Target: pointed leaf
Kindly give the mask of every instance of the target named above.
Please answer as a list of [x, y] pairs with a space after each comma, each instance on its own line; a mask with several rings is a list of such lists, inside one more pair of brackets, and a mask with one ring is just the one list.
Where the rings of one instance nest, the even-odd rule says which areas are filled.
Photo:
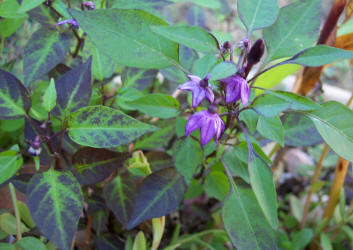
[[156, 77], [158, 70], [150, 69], [152, 70], [141, 69], [130, 67], [125, 67], [122, 72], [121, 75], [122, 82], [124, 87], [134, 88], [135, 89], [140, 90], [140, 91], [145, 89], [150, 86], [150, 85]]
[[51, 168], [49, 171], [37, 174], [35, 174], [31, 180], [27, 189], [26, 197], [29, 210], [35, 223], [43, 235], [47, 238], [59, 248], [62, 249], [71, 249], [72, 240], [77, 229], [77, 224], [83, 208], [83, 196], [80, 185], [71, 173], [66, 171], [60, 172]]
[[54, 79], [52, 77], [51, 79], [48, 87], [44, 93], [43, 98], [43, 105], [47, 112], [49, 112], [55, 107], [56, 103], [57, 96]]
[[249, 35], [253, 31], [259, 29], [265, 28], [271, 25], [276, 21], [278, 14], [279, 10], [278, 5], [278, 0], [237, 0], [237, 9], [241, 20], [247, 29]]
[[198, 51], [205, 52], [211, 52], [216, 53], [218, 50], [218, 45], [216, 39], [206, 31], [200, 27], [192, 26], [151, 26], [152, 31], [159, 35], [163, 36], [165, 38], [184, 45], [190, 48], [192, 48]]
[[252, 107], [259, 115], [267, 117], [273, 117], [288, 109], [290, 105], [291, 104], [278, 97], [267, 94], [264, 95], [257, 98], [256, 98], [252, 105]]
[[203, 154], [202, 149], [200, 143], [196, 142], [196, 141], [189, 137], [185, 137], [178, 140], [174, 143], [173, 150], [173, 156], [174, 166], [183, 177], [188, 184], [190, 183], [195, 172], [198, 166], [200, 166], [202, 162]]
[[126, 144], [133, 141], [144, 134], [150, 132], [157, 130], [157, 128], [148, 124], [140, 122], [118, 110], [112, 109], [105, 106], [91, 106], [82, 108], [72, 114], [68, 120], [68, 127], [69, 137], [78, 144], [97, 148], [114, 147]]
[[277, 221], [277, 208], [276, 191], [273, 178], [272, 172], [270, 168], [264, 162], [260, 157], [253, 153], [251, 153], [252, 157], [249, 162], [249, 166], [248, 168], [250, 179], [250, 183], [259, 204], [264, 213], [265, 217], [272, 227], [276, 231], [278, 222]]
[[324, 65], [329, 64], [335, 61], [340, 60], [349, 59], [353, 58], [353, 51], [350, 51], [337, 48], [323, 45], [317, 45], [317, 46], [306, 49], [300, 52], [291, 58], [286, 61], [286, 63], [298, 64], [311, 67], [315, 67]]
[[92, 58], [90, 57], [86, 62], [79, 66], [70, 70], [60, 77], [55, 83], [56, 90], [57, 94], [57, 105], [53, 111], [54, 115], [63, 119], [75, 111], [82, 107], [87, 106], [90, 100], [92, 91], [91, 74], [91, 66]]
[[4, 151], [0, 153], [0, 184], [4, 183], [6, 181], [12, 177], [19, 169], [22, 166], [23, 162], [22, 156], [18, 152], [11, 150], [7, 151]]
[[216, 64], [209, 73], [210, 75], [210, 80], [217, 80], [229, 77], [230, 76], [237, 72], [237, 68], [235, 64], [231, 62], [221, 62], [217, 64]]
[[121, 153], [112, 151], [105, 149], [99, 149], [87, 147], [83, 147], [78, 150], [72, 157], [72, 161], [73, 167], [72, 171], [75, 176], [81, 184], [91, 185], [104, 180], [115, 170], [122, 167], [125, 160], [128, 159], [129, 155], [128, 153]]
[[226, 151], [225, 152], [222, 158], [224, 160], [222, 161], [231, 172], [237, 176], [243, 179], [245, 182], [250, 183], [248, 169], [247, 164], [241, 161], [238, 156], [236, 150], [235, 152], [235, 148], [231, 148]]
[[182, 176], [177, 173], [173, 168], [167, 168], [153, 173], [144, 179], [136, 199], [136, 206], [126, 227], [127, 230], [129, 230], [146, 220], [163, 216], [171, 212], [176, 209], [183, 198], [186, 188]]
[[257, 125], [257, 129], [260, 134], [266, 138], [279, 143], [282, 146], [284, 146], [284, 129], [281, 120], [277, 117], [266, 117], [260, 116]]
[[353, 127], [350, 125], [353, 124], [353, 111], [348, 108], [342, 104], [333, 101], [322, 104], [322, 108], [312, 112], [304, 113], [309, 117], [310, 117], [319, 133], [328, 145], [340, 156], [352, 162], [353, 162], [353, 156], [351, 150], [353, 147]]
[[22, 117], [27, 113], [31, 106], [31, 101], [30, 96], [27, 90], [17, 78], [10, 73], [1, 69], [0, 70], [0, 119], [14, 119]]
[[252, 190], [247, 187], [243, 187], [233, 186], [232, 191], [225, 200], [222, 210], [222, 216], [225, 229], [233, 245], [239, 250], [268, 250], [277, 249], [276, 238], [275, 232], [268, 223], [264, 216], [262, 211], [258, 204], [255, 196]]
[[211, 171], [207, 176], [204, 183], [204, 189], [206, 193], [209, 197], [211, 197], [215, 198], [219, 200], [223, 200], [227, 194], [229, 190], [229, 183], [227, 179], [227, 177], [223, 172], [217, 171]]
[[88, 35], [100, 50], [105, 53], [118, 63], [128, 66], [142, 68], [162, 68], [170, 66], [177, 63], [178, 59], [178, 45], [162, 37], [155, 35], [150, 28], [151, 25], [167, 25], [164, 21], [146, 12], [139, 10], [135, 10], [111, 9], [86, 11], [84, 12], [71, 9], [70, 12], [78, 22], [80, 26]]
[[130, 178], [123, 177], [121, 176], [117, 176], [110, 181], [104, 185], [104, 198], [106, 203], [108, 207], [114, 214], [121, 224], [126, 225], [131, 217], [135, 205], [136, 193], [136, 186], [134, 181]]
[[285, 145], [301, 147], [302, 146], [311, 146], [323, 142], [322, 138], [316, 129], [314, 124], [311, 119], [306, 116], [294, 113], [290, 113], [283, 116], [283, 124], [285, 132]]
[[23, 250], [28, 250], [32, 249], [41, 250], [47, 250], [46, 246], [45, 245], [42, 241], [37, 238], [29, 236], [30, 237], [25, 237], [20, 240], [16, 242], [16, 249]]
[[164, 119], [168, 119], [177, 116], [179, 112], [180, 104], [176, 99], [171, 96], [165, 94], [155, 93], [153, 94], [149, 94], [132, 101], [127, 102], [127, 105], [133, 107], [143, 113], [148, 115], [152, 117], [156, 117]]
[[22, 1], [21, 5], [20, 6], [20, 7], [17, 12], [22, 13], [26, 12], [38, 6], [43, 3], [43, 0], [25, 0], [27, 1]]
[[70, 46], [69, 41], [69, 37], [64, 33], [59, 33], [55, 30], [45, 29], [47, 28], [41, 28], [33, 34], [24, 49], [24, 60], [23, 64], [24, 72], [24, 83], [27, 87], [35, 80], [39, 79], [42, 76], [47, 73], [52, 69], [59, 63], [60, 63], [68, 51]]
[[321, 0], [314, 0], [310, 1], [297, 1], [280, 9], [277, 21], [271, 26], [263, 30], [263, 34], [266, 46], [268, 51], [267, 60], [268, 61], [275, 59], [293, 56], [302, 49], [312, 46], [318, 40], [321, 17]]

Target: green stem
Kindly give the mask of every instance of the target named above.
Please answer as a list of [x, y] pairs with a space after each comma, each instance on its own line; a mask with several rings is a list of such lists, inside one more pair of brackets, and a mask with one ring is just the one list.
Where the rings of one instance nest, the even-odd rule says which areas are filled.
[[13, 204], [16, 220], [16, 225], [17, 237], [17, 241], [22, 239], [21, 228], [21, 220], [18, 205], [16, 196], [15, 189], [12, 183], [9, 183], [9, 186], [11, 197]]
[[100, 8], [103, 9], [105, 8], [105, 0], [101, 0], [101, 3]]

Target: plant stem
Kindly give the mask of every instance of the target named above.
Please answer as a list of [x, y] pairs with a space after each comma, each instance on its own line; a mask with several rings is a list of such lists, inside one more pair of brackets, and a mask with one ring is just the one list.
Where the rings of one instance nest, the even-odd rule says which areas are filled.
[[11, 197], [13, 204], [16, 220], [16, 227], [17, 237], [17, 241], [22, 239], [21, 228], [21, 220], [18, 205], [16, 196], [15, 189], [12, 183], [9, 183], [9, 186]]
[[[323, 150], [319, 160], [317, 164], [315, 169], [314, 174], [311, 180], [311, 185], [317, 181], [322, 170], [323, 162], [327, 155], [330, 149], [330, 148], [326, 143], [325, 146]], [[306, 198], [304, 207], [303, 211], [303, 215], [300, 226], [302, 230], [305, 226], [309, 209], [310, 205], [311, 198], [313, 191], [310, 189]]]

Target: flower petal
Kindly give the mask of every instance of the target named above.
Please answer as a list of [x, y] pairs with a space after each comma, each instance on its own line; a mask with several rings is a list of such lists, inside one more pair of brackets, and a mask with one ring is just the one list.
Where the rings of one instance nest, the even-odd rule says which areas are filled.
[[214, 102], [214, 94], [211, 88], [212, 87], [207, 86], [205, 89], [206, 98], [208, 99], [211, 104]]
[[222, 119], [217, 115], [218, 116], [216, 122], [216, 141], [218, 141], [225, 128], [225, 125]]
[[205, 112], [201, 111], [196, 113], [191, 116], [190, 117], [187, 122], [185, 128], [185, 136], [187, 136], [193, 132], [201, 127], [203, 123], [204, 113]]
[[195, 108], [200, 105], [200, 104], [206, 96], [206, 94], [205, 89], [199, 86], [195, 87], [192, 91], [192, 101], [193, 105], [192, 103], [193, 108]]
[[190, 91], [194, 89], [194, 88], [198, 86], [198, 83], [197, 83], [193, 81], [190, 81], [186, 82], [178, 87], [178, 89], [183, 90]]
[[190, 80], [195, 82], [198, 83], [201, 81], [201, 78], [197, 76], [193, 75], [187, 75], [187, 76]]
[[226, 98], [226, 103], [235, 102], [239, 99], [240, 86], [239, 83], [235, 77], [234, 76], [233, 81], [228, 81], [225, 86]]
[[248, 103], [250, 94], [250, 88], [247, 82], [244, 80], [243, 82], [242, 80], [241, 87], [241, 100], [244, 107], [246, 107]]
[[212, 139], [216, 132], [216, 124], [213, 118], [206, 117], [203, 124], [201, 128], [201, 145], [203, 146], [205, 145]]

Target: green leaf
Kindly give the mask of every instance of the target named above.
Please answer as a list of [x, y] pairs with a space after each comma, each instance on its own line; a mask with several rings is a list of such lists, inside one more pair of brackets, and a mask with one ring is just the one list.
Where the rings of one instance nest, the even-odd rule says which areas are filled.
[[28, 91], [17, 78], [10, 73], [1, 69], [0, 70], [0, 119], [14, 119], [22, 117], [26, 115], [29, 110], [31, 106], [31, 101], [30, 96]]
[[268, 53], [267, 58], [267, 62], [275, 59], [293, 56], [301, 50], [311, 46], [317, 41], [319, 34], [321, 15], [321, 0], [314, 0], [310, 1], [297, 1], [280, 9], [277, 21], [271, 26], [263, 30], [263, 34]]
[[192, 26], [151, 26], [151, 30], [157, 34], [162, 36], [170, 40], [184, 45], [190, 48], [192, 48], [198, 51], [205, 52], [216, 53], [218, 50], [218, 45], [216, 39], [206, 31], [200, 27]]
[[248, 171], [249, 169], [250, 183], [252, 188], [258, 201], [261, 208], [262, 209], [267, 220], [269, 222], [273, 229], [277, 230], [278, 223], [277, 220], [277, 208], [276, 191], [273, 178], [272, 172], [270, 168], [264, 162], [261, 158], [256, 155], [257, 154], [252, 153], [252, 159], [250, 159], [249, 164]]
[[278, 5], [278, 0], [237, 0], [237, 9], [241, 20], [245, 26], [249, 35], [253, 31], [259, 29], [267, 27], [273, 24], [276, 20], [279, 12]]
[[170, 143], [170, 141], [175, 134], [175, 121], [171, 121], [170, 123], [168, 119], [168, 122], [158, 124], [160, 128], [158, 131], [148, 134], [145, 135], [139, 139], [138, 139], [134, 145], [134, 149], [151, 149], [160, 148], [166, 146]]
[[353, 124], [353, 111], [348, 108], [342, 104], [333, 101], [322, 104], [322, 108], [315, 111], [304, 113], [309, 117], [310, 117], [319, 133], [332, 150], [336, 152], [340, 156], [352, 162], [353, 162], [353, 156], [351, 150], [353, 147], [353, 127], [350, 125]]
[[222, 159], [223, 159], [223, 162], [230, 171], [237, 176], [238, 176], [244, 180], [245, 182], [250, 183], [249, 175], [246, 163], [242, 162], [239, 158], [234, 148], [231, 148], [226, 151], [225, 152]]
[[192, 69], [193, 74], [203, 78], [207, 75], [217, 62], [217, 57], [213, 54], [207, 54], [200, 58], [195, 61], [193, 65], [193, 71]]
[[78, 22], [80, 27], [87, 33], [90, 38], [101, 51], [109, 56], [118, 63], [128, 66], [142, 68], [163, 68], [177, 64], [178, 58], [178, 45], [162, 37], [155, 35], [150, 29], [150, 25], [167, 25], [164, 21], [146, 12], [139, 10], [108, 9], [104, 10], [80, 11], [71, 9], [70, 12]]
[[[144, 10], [158, 17], [160, 17], [161, 16], [158, 10], [165, 6], [169, 4], [171, 4], [171, 2], [166, 0], [147, 0], [149, 1], [141, 0], [114, 0], [110, 6], [109, 4], [109, 8], [128, 9], [135, 9]], [[109, 3], [108, 1], [107, 4]]]
[[210, 74], [210, 80], [213, 81], [229, 77], [230, 76], [237, 72], [237, 68], [235, 64], [232, 62], [220, 62], [213, 67], [209, 74]]
[[239, 250], [246, 250], [253, 249], [251, 250], [277, 249], [276, 238], [275, 232], [267, 222], [252, 190], [248, 187], [244, 187], [240, 186], [233, 186], [231, 192], [225, 200], [222, 210], [222, 216], [225, 229], [234, 247]]
[[18, 10], [20, 7], [20, 6], [17, 1], [18, 0], [4, 0], [0, 2], [0, 17], [7, 18], [24, 18], [28, 16], [24, 13], [18, 12]]
[[177, 173], [173, 168], [167, 168], [153, 173], [144, 179], [141, 187], [136, 199], [136, 206], [126, 227], [127, 230], [129, 230], [146, 220], [153, 218], [161, 217], [175, 210], [183, 198], [186, 188], [182, 176]]
[[323, 250], [331, 250], [333, 249], [330, 238], [329, 237], [326, 233], [321, 233], [320, 236], [320, 244]]
[[133, 179], [121, 176], [117, 176], [111, 180], [106, 184], [104, 186], [104, 198], [106, 203], [108, 207], [114, 214], [121, 224], [126, 225], [131, 217], [135, 205], [136, 193], [136, 187], [135, 183]]
[[42, 4], [28, 12], [28, 14], [30, 17], [30, 19], [32, 19], [36, 21], [42, 25], [40, 26], [43, 26], [49, 29], [56, 29], [55, 24], [59, 18], [59, 14], [52, 9], [53, 8], [48, 8], [46, 5]]
[[73, 112], [80, 108], [88, 105], [90, 100], [92, 91], [91, 74], [91, 68], [92, 56], [86, 62], [74, 68], [67, 72], [63, 75], [55, 82], [55, 86], [57, 95], [57, 104], [53, 111], [53, 115], [63, 120]]
[[266, 90], [266, 92], [277, 97], [281, 98], [281, 99], [286, 101], [290, 104], [289, 109], [294, 110], [314, 110], [320, 108], [320, 105], [306, 97], [289, 92], [285, 91], [280, 91]]
[[293, 247], [294, 245], [293, 249], [296, 250], [304, 249], [306, 245], [308, 245], [313, 237], [314, 235], [314, 234], [312, 229], [304, 228], [295, 234], [292, 240], [293, 243], [294, 241]]
[[259, 115], [267, 117], [272, 117], [276, 116], [290, 107], [290, 103], [289, 103], [278, 97], [272, 95], [266, 94], [259, 97], [253, 102], [252, 107]]
[[2, 38], [6, 38], [9, 37], [19, 29], [22, 25], [25, 19], [26, 18], [18, 18], [14, 19], [7, 18], [0, 20], [0, 35]]
[[105, 106], [90, 106], [79, 109], [71, 115], [68, 120], [68, 127], [69, 137], [75, 142], [81, 145], [93, 147], [97, 148], [114, 147], [126, 144], [133, 141], [144, 134], [150, 132], [157, 130], [157, 128], [148, 124], [140, 122], [118, 110], [112, 109]]
[[125, 67], [122, 72], [121, 75], [122, 82], [124, 87], [133, 88], [141, 91], [149, 87], [150, 85], [156, 77], [158, 71], [153, 69], [148, 70], [144, 69], [140, 69], [131, 67]]
[[285, 145], [301, 147], [302, 146], [312, 146], [321, 142], [322, 142], [322, 138], [316, 129], [314, 124], [311, 119], [306, 116], [294, 113], [290, 113], [283, 116], [283, 124], [285, 132]]
[[229, 190], [229, 183], [227, 179], [227, 177], [223, 172], [217, 171], [211, 171], [207, 176], [204, 183], [204, 189], [206, 193], [209, 197], [211, 197], [215, 198], [219, 200], [223, 200], [227, 194]]
[[177, 116], [179, 113], [180, 104], [176, 99], [168, 95], [159, 93], [155, 93], [153, 94], [149, 94], [139, 98], [132, 101], [127, 102], [127, 105], [133, 107], [141, 112], [150, 116], [151, 117], [156, 117], [164, 119], [168, 119]]
[[35, 8], [36, 7], [42, 4], [43, 2], [43, 0], [25, 0], [27, 1], [22, 1], [22, 2], [19, 9], [18, 8], [17, 12], [22, 13], [23, 13]]
[[117, 97], [115, 98], [114, 107], [118, 106], [124, 110], [134, 110], [134, 108], [127, 104], [130, 101], [135, 100], [143, 96], [143, 94], [139, 91], [134, 88], [124, 87], [123, 87], [119, 89], [117, 93]]
[[[1, 230], [9, 235], [16, 235], [17, 233], [17, 229], [16, 218], [11, 214], [6, 212], [1, 214], [0, 215], [0, 228]], [[26, 225], [21, 222], [20, 223], [21, 233], [29, 232], [30, 230]]]
[[92, 55], [92, 77], [100, 81], [103, 81], [103, 79], [111, 77], [115, 70], [117, 65], [110, 57], [100, 51], [93, 43], [90, 39], [86, 39], [85, 41], [84, 50], [89, 56]]
[[25, 237], [20, 240], [16, 242], [16, 249], [23, 250], [34, 250], [32, 249], [41, 250], [47, 250], [47, 249], [43, 242], [35, 237], [29, 236], [30, 237]]
[[87, 147], [83, 147], [78, 150], [72, 157], [72, 164], [73, 166], [72, 171], [75, 176], [81, 184], [87, 185], [91, 185], [104, 180], [115, 170], [122, 167], [125, 160], [128, 159], [129, 155], [128, 153], [121, 153], [112, 151], [105, 149], [99, 149]]
[[47, 112], [49, 112], [55, 107], [56, 103], [57, 95], [55, 86], [55, 82], [53, 78], [51, 78], [50, 82], [48, 87], [44, 93], [43, 98], [43, 105]]
[[0, 249], [3, 250], [17, 250], [15, 246], [12, 244], [0, 242]]
[[284, 146], [284, 129], [281, 120], [277, 117], [266, 117], [260, 116], [257, 125], [257, 129], [260, 134], [266, 138], [279, 143], [282, 146]]
[[136, 236], [134, 242], [132, 250], [147, 250], [147, 246], [146, 239], [144, 235], [143, 231], [140, 231]]
[[185, 180], [189, 185], [195, 172], [202, 162], [203, 154], [202, 150], [201, 145], [190, 137], [186, 137], [177, 140], [174, 144], [173, 149], [173, 159], [175, 167]]
[[17, 151], [9, 150], [10, 151], [5, 151], [0, 153], [0, 184], [4, 183], [6, 181], [12, 177], [19, 169], [22, 166], [23, 162], [22, 156]]
[[353, 58], [353, 51], [345, 50], [333, 47], [322, 45], [317, 45], [317, 46], [306, 49], [300, 52], [291, 58], [286, 61], [286, 63], [298, 64], [311, 67], [315, 67], [324, 65], [332, 63], [338, 60], [350, 59]]
[[83, 207], [83, 196], [81, 187], [77, 181], [71, 173], [66, 171], [59, 172], [51, 168], [49, 171], [37, 174], [33, 176], [28, 185], [26, 196], [27, 204], [33, 219], [36, 225], [44, 236], [47, 238], [59, 248], [64, 249], [71, 249], [72, 241], [77, 228], [78, 223]]
[[291, 213], [295, 219], [299, 222], [302, 220], [303, 216], [303, 206], [300, 200], [295, 196], [291, 194], [289, 196], [289, 201], [290, 209]]
[[27, 87], [34, 81], [38, 79], [55, 67], [59, 63], [61, 62], [64, 57], [67, 53], [70, 47], [69, 38], [67, 34], [63, 33], [59, 33], [55, 30], [51, 30], [46, 28], [41, 28], [35, 32], [27, 43], [24, 49], [23, 61], [24, 79], [24, 83]]
[[244, 110], [240, 113], [239, 118], [242, 121], [244, 121], [249, 130], [252, 134], [255, 132], [259, 116], [258, 114], [251, 109], [248, 109]]
[[20, 201], [17, 201], [20, 215], [22, 221], [31, 229], [35, 227], [35, 224], [31, 216], [28, 208], [26, 204]]

